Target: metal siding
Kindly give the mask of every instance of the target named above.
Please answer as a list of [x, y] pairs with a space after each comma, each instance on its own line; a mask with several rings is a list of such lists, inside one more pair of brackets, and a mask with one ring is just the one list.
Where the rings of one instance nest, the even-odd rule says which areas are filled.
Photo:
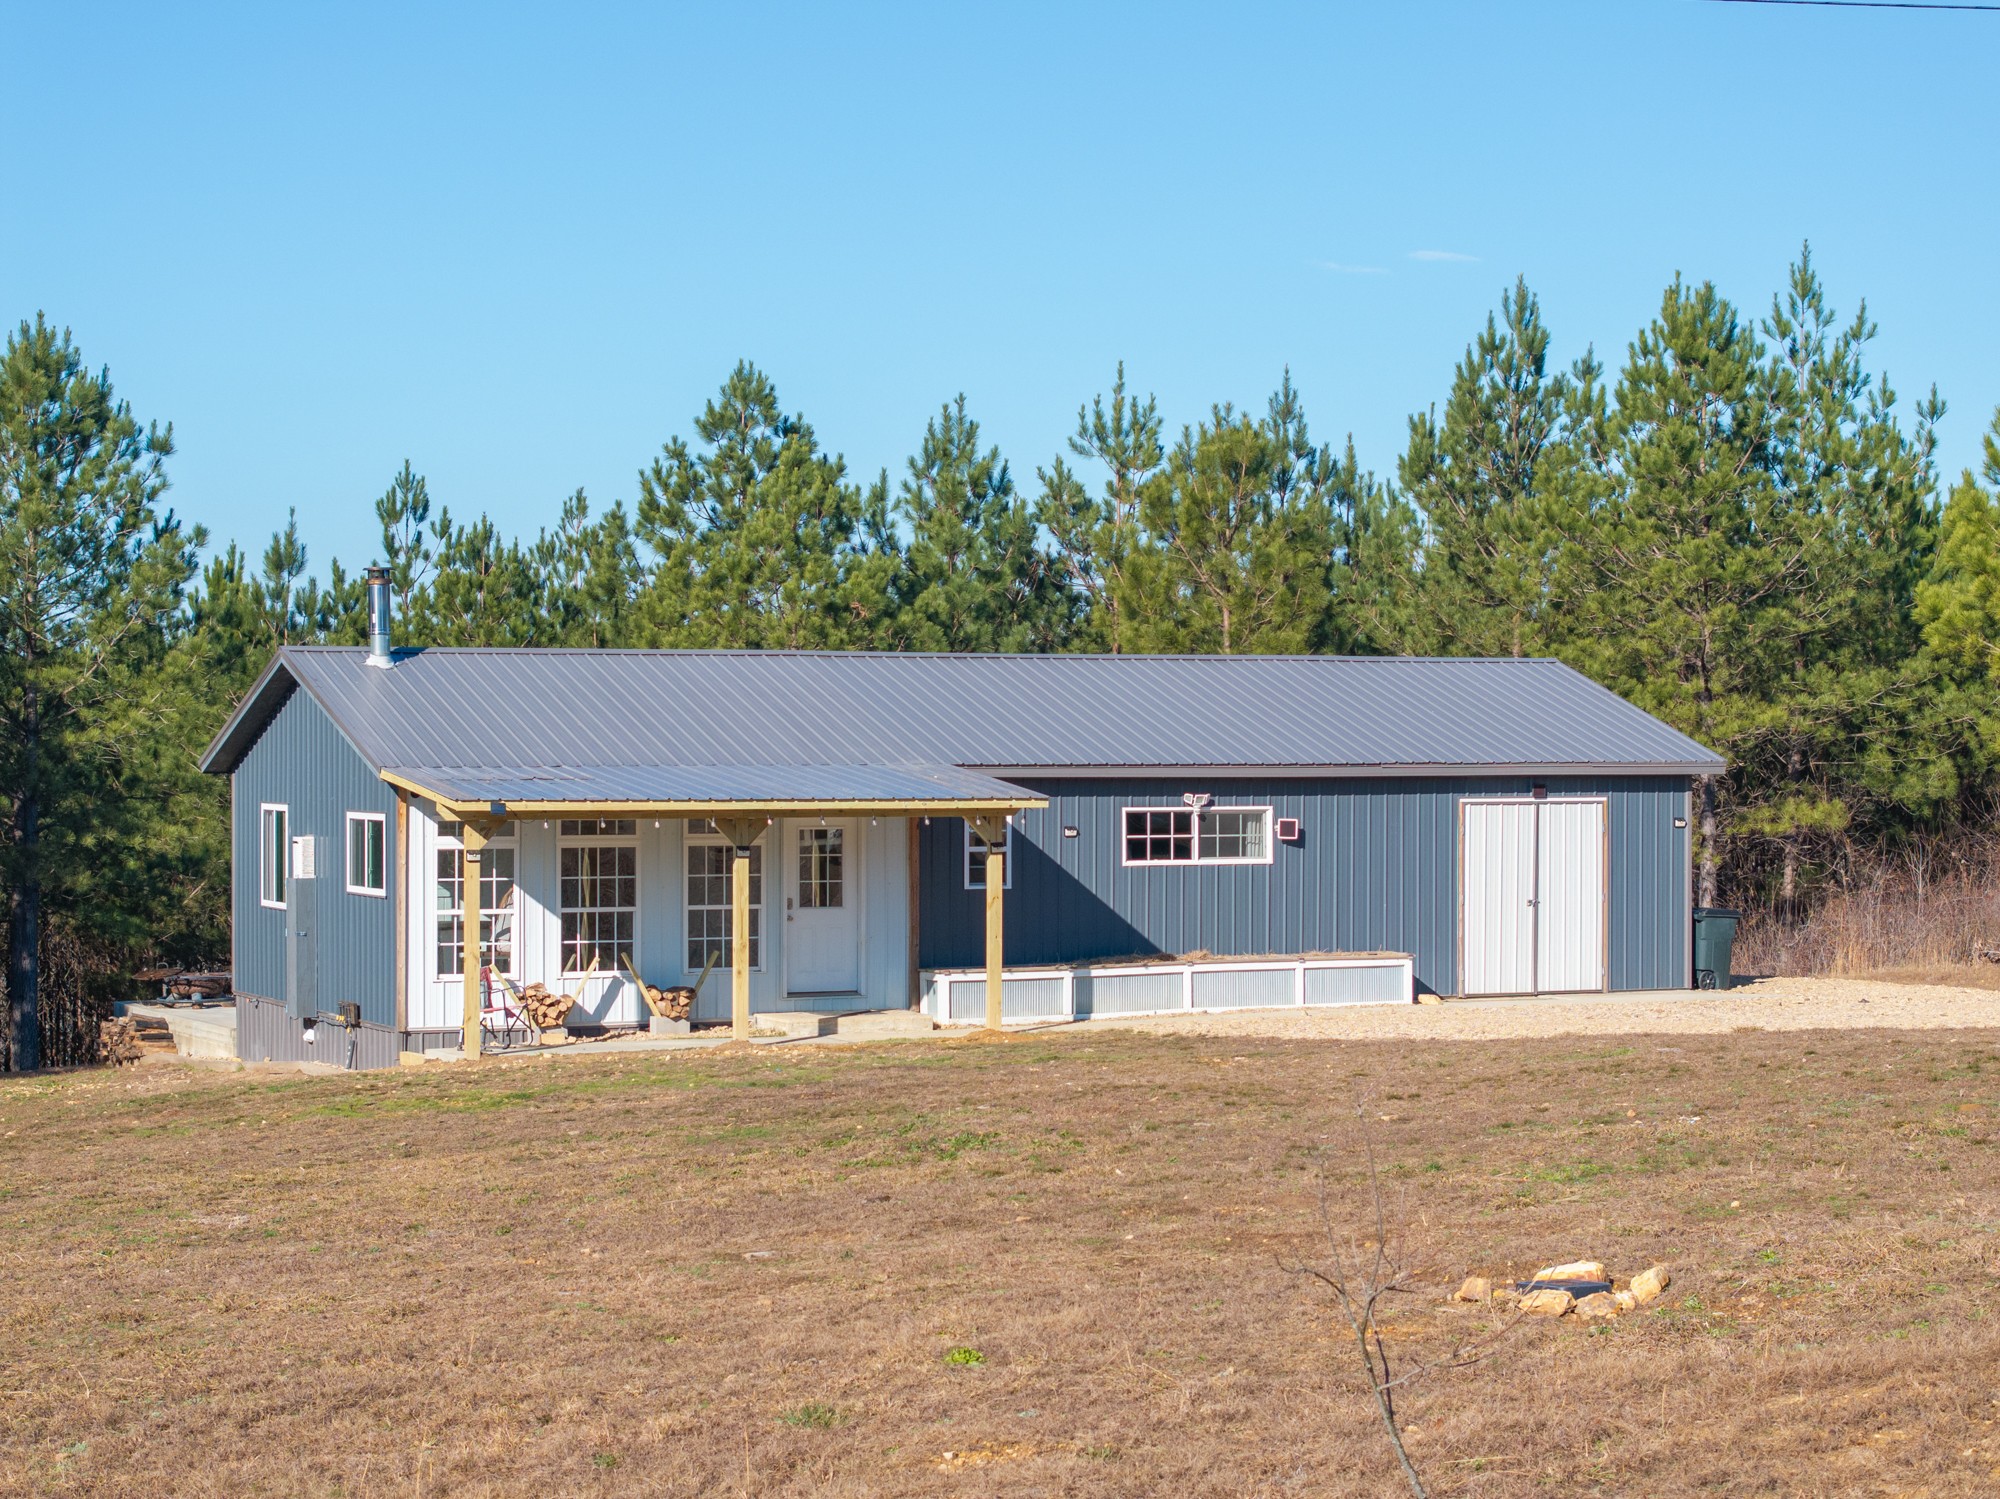
[[[229, 770], [247, 736], [294, 676], [377, 767], [480, 767], [540, 773], [556, 767], [961, 766], [979, 769], [1197, 767], [1321, 769], [1409, 767], [1449, 774], [1489, 766], [1703, 771], [1722, 768], [1718, 756], [1555, 660], [1292, 657], [1001, 656], [809, 652], [647, 652], [540, 649], [431, 649], [401, 653], [392, 669], [368, 668], [362, 648], [286, 647], [277, 677], [253, 695], [203, 759], [207, 768]], [[549, 714], [554, 701], [618, 702], [617, 715]], [[729, 703], [728, 713], [690, 712], [689, 704]]]
[[[1221, 955], [1339, 951], [1411, 952], [1420, 989], [1458, 993], [1458, 807], [1467, 796], [1526, 796], [1532, 783], [1521, 777], [1425, 779], [1023, 778], [1019, 781], [1050, 800], [1048, 809], [1022, 813], [1015, 822], [1015, 878], [1006, 900], [1005, 962], [1025, 966], [1206, 950]], [[1676, 777], [1547, 778], [1551, 795], [1602, 795], [1608, 799], [1610, 880], [1609, 980], [1613, 990], [1681, 987], [1685, 982], [1683, 940], [1687, 834], [1672, 828], [1685, 785]], [[1276, 844], [1273, 865], [1179, 869], [1123, 866], [1119, 814], [1126, 805], [1178, 805], [1185, 791], [1209, 791], [1217, 805], [1266, 805], [1303, 823], [1300, 842]], [[920, 963], [926, 968], [978, 967], [983, 961], [983, 898], [963, 888], [962, 820], [935, 816], [919, 828]], [[1078, 826], [1078, 838], [1061, 838], [1064, 824]]]
[[[304, 1042], [302, 1022], [281, 1003], [248, 995], [237, 995], [237, 1056], [244, 1061], [316, 1061], [362, 1069], [397, 1066], [403, 1038], [393, 1027], [364, 1024], [350, 1032], [345, 1026], [321, 1020], [313, 1044]], [[459, 1033], [453, 1032], [450, 1044], [457, 1045]]]
[[[289, 898], [311, 902], [317, 1006], [321, 1012], [336, 1012], [341, 1001], [359, 1001], [366, 1023], [394, 1027], [395, 881], [401, 877], [392, 854], [396, 793], [376, 776], [309, 695], [291, 694], [234, 772], [234, 926], [235, 986], [241, 993], [286, 1003], [286, 911], [263, 908], [259, 899], [259, 808], [268, 801], [289, 806], [289, 834], [317, 838], [315, 879], [292, 881]], [[348, 811], [380, 813], [385, 817], [385, 896], [351, 895], [345, 891], [346, 815]]]

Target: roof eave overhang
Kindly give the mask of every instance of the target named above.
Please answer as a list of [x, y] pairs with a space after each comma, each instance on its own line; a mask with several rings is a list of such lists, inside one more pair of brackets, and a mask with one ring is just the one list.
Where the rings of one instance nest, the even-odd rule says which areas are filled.
[[1334, 765], [1292, 764], [1219, 766], [1167, 764], [1102, 765], [1019, 765], [965, 764], [963, 768], [1002, 778], [1154, 778], [1172, 776], [1196, 776], [1209, 779], [1368, 778], [1453, 778], [1511, 776], [1707, 776], [1725, 773], [1728, 763], [1720, 758], [1708, 761], [1523, 763], [1479, 764], [1445, 763], [1340, 764]]
[[918, 799], [755, 798], [735, 799], [600, 799], [578, 798], [516, 799], [503, 802], [467, 801], [424, 785], [419, 779], [385, 770], [380, 779], [406, 792], [434, 803], [442, 813], [458, 817], [645, 816], [685, 818], [719, 816], [880, 815], [903, 816], [969, 816], [1003, 814], [1048, 807], [1047, 799], [1028, 793], [1006, 797], [945, 797]]

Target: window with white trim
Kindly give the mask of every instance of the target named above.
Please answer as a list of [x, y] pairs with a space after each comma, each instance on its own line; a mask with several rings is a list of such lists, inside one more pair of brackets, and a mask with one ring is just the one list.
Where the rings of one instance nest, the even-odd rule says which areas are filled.
[[[515, 850], [509, 824], [506, 842], [497, 836], [488, 842], [480, 857], [481, 883], [480, 946], [486, 965], [510, 977], [517, 976], [515, 933]], [[436, 977], [443, 979], [463, 976], [463, 890], [464, 858], [458, 822], [442, 823], [436, 857], [435, 907], [436, 915]]]
[[986, 866], [988, 853], [997, 852], [1003, 856], [1003, 889], [1012, 889], [1014, 880], [1014, 862], [1011, 838], [1012, 822], [1006, 825], [998, 842], [991, 845], [969, 822], [965, 822], [964, 889], [983, 891], [986, 887]]
[[593, 969], [612, 975], [634, 962], [637, 906], [637, 844], [635, 819], [564, 819], [560, 825], [559, 871], [562, 972], [571, 976]]
[[[716, 968], [733, 968], [733, 877], [734, 849], [726, 843], [690, 840], [686, 846], [687, 970], [699, 973], [713, 957]], [[749, 961], [752, 969], [761, 967], [761, 934], [763, 895], [763, 846], [759, 842], [748, 849]]]
[[1126, 808], [1123, 812], [1123, 852], [1126, 865], [1260, 864], [1272, 862], [1272, 809], [1268, 807], [1207, 807]]
[[263, 804], [260, 809], [259, 884], [260, 903], [265, 907], [282, 909], [286, 906], [289, 871], [289, 813], [287, 805]]
[[386, 819], [384, 814], [348, 812], [346, 816], [347, 839], [346, 888], [349, 893], [386, 897]]

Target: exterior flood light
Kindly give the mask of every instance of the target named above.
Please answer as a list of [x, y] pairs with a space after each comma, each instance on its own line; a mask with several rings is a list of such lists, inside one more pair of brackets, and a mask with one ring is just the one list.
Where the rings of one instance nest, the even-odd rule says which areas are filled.
[[305, 1044], [310, 1045], [315, 1042], [316, 1036], [317, 1016], [310, 1016], [305, 1019], [302, 1031], [302, 1038]]

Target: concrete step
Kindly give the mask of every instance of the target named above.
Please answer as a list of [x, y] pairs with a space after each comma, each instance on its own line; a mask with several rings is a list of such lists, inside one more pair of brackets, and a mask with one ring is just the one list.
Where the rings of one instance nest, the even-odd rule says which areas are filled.
[[904, 1009], [854, 1013], [837, 1017], [833, 1032], [844, 1039], [882, 1039], [932, 1035], [937, 1029], [934, 1021], [919, 1011]]

